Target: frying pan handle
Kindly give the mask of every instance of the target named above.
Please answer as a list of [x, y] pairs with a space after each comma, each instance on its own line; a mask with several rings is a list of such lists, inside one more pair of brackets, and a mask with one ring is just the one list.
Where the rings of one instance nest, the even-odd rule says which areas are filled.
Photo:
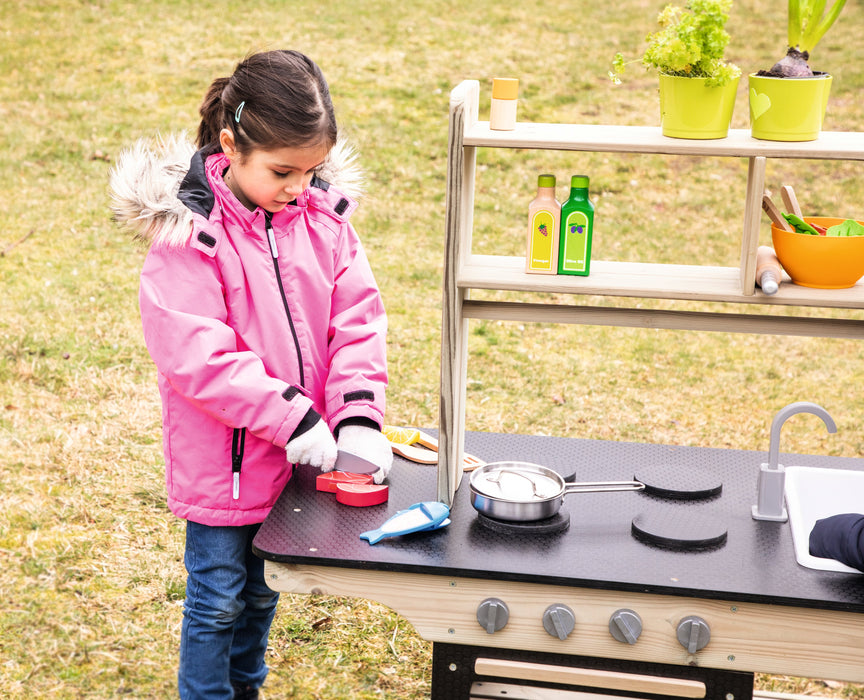
[[502, 468], [498, 470], [497, 469], [496, 478], [488, 477], [487, 480], [492, 483], [498, 484], [500, 487], [500, 482], [501, 474], [506, 473], [521, 477], [526, 480], [531, 484], [533, 496], [538, 496], [536, 482], [527, 474], [517, 469]]
[[608, 492], [613, 491], [635, 491], [644, 490], [646, 484], [636, 481], [608, 481], [604, 482], [585, 482], [565, 483], [564, 493]]

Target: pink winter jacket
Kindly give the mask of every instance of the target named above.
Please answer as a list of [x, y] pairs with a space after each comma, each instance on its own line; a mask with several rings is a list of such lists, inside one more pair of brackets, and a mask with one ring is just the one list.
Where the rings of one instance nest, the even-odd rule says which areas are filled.
[[299, 425], [320, 413], [332, 431], [345, 420], [383, 424], [386, 384], [385, 313], [373, 275], [355, 230], [348, 221], [357, 204], [353, 199], [316, 177], [310, 187], [283, 210], [271, 215], [260, 209], [249, 212], [228, 189], [221, 177], [229, 162], [222, 152], [203, 159], [200, 152], [194, 156], [176, 195], [188, 211], [173, 209], [175, 217], [159, 226], [147, 222], [151, 244], [141, 275], [140, 306], [146, 345], [157, 367], [163, 410], [163, 439], [169, 507], [177, 516], [207, 525], [240, 525], [262, 522], [293, 472], [283, 448]]

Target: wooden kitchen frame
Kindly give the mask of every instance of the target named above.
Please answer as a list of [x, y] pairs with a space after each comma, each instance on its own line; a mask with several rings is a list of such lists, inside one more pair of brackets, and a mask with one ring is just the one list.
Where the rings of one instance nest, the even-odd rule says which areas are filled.
[[[376, 600], [404, 616], [433, 647], [432, 699], [493, 698], [567, 700], [606, 699], [605, 691], [623, 697], [683, 697], [711, 700], [750, 700], [754, 672], [864, 682], [864, 580], [861, 576], [808, 570], [795, 564], [788, 524], [754, 521], [749, 514], [763, 453], [571, 439], [465, 433], [468, 319], [493, 319], [864, 339], [864, 320], [842, 318], [591, 306], [589, 296], [647, 298], [752, 305], [856, 310], [864, 308], [864, 284], [843, 290], [806, 289], [786, 282], [770, 297], [755, 288], [755, 262], [767, 158], [864, 160], [864, 133], [823, 133], [817, 141], [802, 143], [757, 141], [741, 130], [731, 130], [726, 140], [696, 141], [663, 138], [659, 127], [520, 124], [511, 132], [493, 131], [479, 119], [479, 82], [468, 79], [451, 92], [441, 358], [438, 472], [397, 458], [390, 480], [390, 501], [373, 509], [347, 509], [315, 492], [314, 477], [298, 469], [255, 539], [255, 551], [265, 559], [269, 586], [284, 592], [352, 596]], [[482, 147], [733, 157], [749, 159], [738, 268], [593, 261], [589, 277], [526, 275], [523, 258], [472, 254], [471, 248], [476, 150]], [[628, 507], [619, 511], [587, 499], [573, 531], [551, 539], [517, 538], [503, 543], [478, 527], [466, 487], [458, 491], [466, 439], [471, 452], [487, 459], [524, 459], [557, 468], [574, 463], [586, 466], [585, 480], [610, 478], [602, 466], [646, 460], [686, 469], [695, 462], [724, 477], [727, 486], [715, 504], [729, 523], [729, 543], [714, 552], [668, 552], [636, 542], [629, 532], [632, 507], [651, 507], [648, 496], [627, 493]], [[360, 541], [357, 534], [416, 501], [436, 499], [451, 506], [451, 524], [442, 530], [387, 540], [373, 547]], [[584, 305], [471, 300], [473, 289], [532, 293], [551, 292], [586, 297]], [[610, 615], [625, 608], [638, 610], [644, 630], [635, 644], [623, 644], [610, 636]], [[710, 624], [711, 642], [692, 654], [676, 637], [676, 624], [694, 614]], [[576, 630], [563, 640], [547, 633], [539, 622], [550, 603], [563, 604], [575, 612]], [[492, 633], [479, 624], [478, 607], [492, 596], [509, 606], [508, 624]], [[809, 455], [808, 465], [858, 470], [859, 460]], [[612, 521], [595, 525], [606, 514]]]
[[[296, 593], [315, 593], [373, 599], [405, 616], [422, 638], [430, 642], [609, 658], [620, 658], [652, 664], [670, 664], [736, 671], [755, 671], [812, 678], [825, 678], [864, 683], [864, 627], [861, 616], [840, 611], [793, 608], [718, 600], [694, 599], [583, 588], [569, 588], [525, 582], [497, 581], [493, 587], [486, 579], [352, 569], [300, 564], [268, 564], [268, 585], [277, 590]], [[712, 642], [695, 657], [674, 640], [673, 622], [695, 610], [711, 622]], [[537, 623], [549, 601], [563, 601], [579, 614], [579, 631], [563, 642], [537, 630]], [[612, 639], [608, 632], [609, 613], [625, 607], [638, 610], [649, 633], [631, 648]], [[511, 607], [511, 623], [500, 632], [490, 636], [476, 621], [477, 603], [489, 596], [490, 589]], [[650, 692], [681, 697], [686, 693], [666, 677], [663, 690], [645, 685], [613, 689]], [[593, 684], [584, 681], [578, 684], [613, 690], [596, 678]], [[506, 670], [500, 668], [488, 675], [506, 676]]]
[[[767, 159], [780, 158], [863, 161], [864, 157], [864, 133], [823, 132], [816, 141], [792, 143], [754, 140], [747, 130], [731, 130], [725, 139], [697, 141], [663, 137], [660, 127], [518, 123], [513, 131], [492, 131], [487, 122], [479, 121], [479, 82], [467, 79], [452, 91], [450, 99], [445, 246], [443, 286], [439, 428], [439, 452], [442, 456], [438, 490], [439, 501], [450, 503], [460, 482], [464, 444], [468, 319], [494, 319], [524, 322], [541, 322], [853, 338], [864, 338], [864, 322], [855, 319], [739, 314], [598, 306], [583, 306], [471, 300], [471, 289], [679, 300], [848, 309], [864, 309], [864, 284], [841, 290], [811, 289], [785, 282], [776, 295], [768, 296], [755, 289], [756, 255]], [[744, 203], [739, 267], [694, 266], [593, 260], [589, 277], [525, 274], [524, 258], [472, 254], [472, 245], [476, 148], [510, 148], [748, 158], [748, 174]]]

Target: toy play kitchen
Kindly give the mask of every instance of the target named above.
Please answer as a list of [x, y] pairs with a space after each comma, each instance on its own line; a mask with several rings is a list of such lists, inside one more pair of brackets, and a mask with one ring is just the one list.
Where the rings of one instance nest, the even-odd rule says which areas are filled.
[[[479, 83], [466, 80], [451, 93], [438, 468], [397, 458], [389, 479], [389, 500], [378, 505], [353, 509], [316, 490], [314, 470], [298, 469], [256, 537], [255, 548], [266, 559], [269, 584], [277, 590], [363, 597], [380, 601], [405, 616], [433, 646], [432, 699], [529, 698], [572, 700], [588, 692], [603, 697], [750, 699], [755, 672], [864, 682], [864, 574], [805, 559], [800, 533], [831, 504], [825, 493], [843, 494], [841, 508], [864, 504], [864, 469], [859, 459], [790, 454], [781, 450], [781, 426], [801, 413], [817, 414], [830, 432], [834, 422], [823, 408], [801, 401], [771, 415], [771, 444], [752, 451], [464, 432], [468, 319], [503, 319], [718, 331], [864, 338], [864, 321], [842, 311], [864, 308], [864, 286], [821, 290], [784, 282], [772, 295], [755, 286], [759, 223], [767, 158], [864, 159], [864, 134], [823, 132], [815, 142], [791, 143], [752, 140], [748, 132], [731, 130], [727, 139], [697, 142], [663, 137], [658, 127], [517, 124], [513, 130], [497, 131], [479, 119]], [[478, 147], [673, 154], [748, 158], [740, 268], [593, 261], [588, 277], [525, 274], [523, 258], [473, 255], [470, 250], [475, 152]], [[371, 543], [360, 537], [421, 500], [449, 505], [447, 526], [436, 517], [436, 527]], [[590, 306], [597, 295], [721, 302], [724, 312]], [[584, 295], [582, 306], [472, 300], [471, 288]], [[727, 304], [827, 308], [830, 314], [727, 313]], [[620, 492], [565, 493], [567, 484], [610, 481], [636, 482]], [[543, 518], [526, 520], [516, 503], [540, 502]], [[487, 463], [462, 476], [465, 450]]]

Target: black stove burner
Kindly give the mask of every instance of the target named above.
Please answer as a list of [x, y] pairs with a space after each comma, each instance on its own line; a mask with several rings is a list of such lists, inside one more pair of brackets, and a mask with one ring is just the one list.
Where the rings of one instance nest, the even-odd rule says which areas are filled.
[[663, 512], [641, 513], [634, 517], [631, 524], [631, 534], [638, 540], [644, 543], [678, 551], [700, 551], [724, 546], [727, 540], [727, 530], [724, 520], [702, 511], [667, 510]]
[[665, 464], [642, 465], [635, 471], [634, 479], [645, 484], [644, 493], [667, 499], [687, 501], [708, 500], [718, 497], [722, 491], [722, 482], [716, 475], [695, 468], [681, 469], [669, 469]]
[[478, 522], [484, 527], [494, 532], [505, 534], [553, 534], [563, 532], [570, 528], [570, 516], [568, 512], [559, 510], [555, 515], [545, 519], [519, 522], [499, 520], [477, 513]]

